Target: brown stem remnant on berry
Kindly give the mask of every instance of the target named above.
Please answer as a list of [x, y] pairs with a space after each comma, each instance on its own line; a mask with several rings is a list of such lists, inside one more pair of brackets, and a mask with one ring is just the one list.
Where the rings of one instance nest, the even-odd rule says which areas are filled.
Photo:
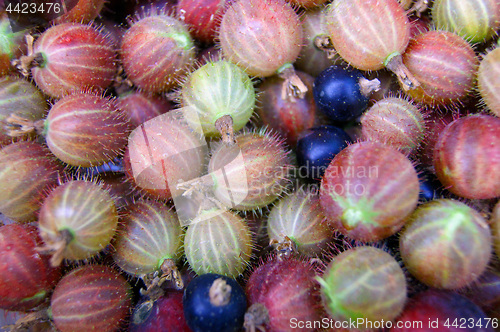
[[296, 98], [303, 99], [305, 98], [305, 95], [308, 90], [307, 86], [302, 82], [296, 73], [292, 64], [286, 64], [278, 70], [278, 76], [285, 80], [282, 87], [281, 96], [282, 100], [289, 100], [292, 102], [294, 102]]
[[130, 91], [133, 91], [133, 87], [134, 85], [132, 81], [126, 77], [126, 75], [124, 69], [122, 65], [119, 65], [118, 68], [117, 73], [114, 79], [113, 80], [113, 86], [117, 94], [120, 95], [124, 94]]
[[184, 289], [184, 284], [181, 275], [175, 263], [172, 259], [165, 259], [161, 265], [159, 270], [148, 274], [142, 275], [141, 278], [146, 286], [145, 290], [141, 289], [140, 291], [142, 295], [147, 296], [153, 301], [155, 301], [164, 294], [161, 287], [164, 282], [168, 280], [174, 282], [177, 289]]
[[[429, 4], [429, 0], [416, 0], [412, 3], [411, 7], [406, 7], [404, 8], [409, 8], [406, 12], [407, 15], [412, 15], [410, 14], [415, 13], [417, 17], [421, 17], [421, 14], [427, 10]], [[410, 3], [413, 1], [405, 1]]]
[[218, 307], [226, 305], [230, 302], [231, 296], [231, 291], [232, 289], [223, 278], [217, 278], [212, 284], [209, 290], [209, 299], [211, 304]]
[[316, 48], [323, 51], [327, 53], [327, 58], [329, 59], [333, 59], [337, 54], [336, 50], [335, 50], [330, 38], [326, 35], [318, 35], [314, 38], [313, 42]]
[[380, 88], [381, 84], [379, 80], [375, 78], [376, 79], [369, 80], [363, 77], [361, 77], [358, 82], [358, 83], [360, 87], [360, 92], [366, 97], [367, 97], [373, 92], [380, 90]]
[[8, 136], [15, 137], [23, 136], [29, 133], [35, 132], [40, 135], [42, 134], [44, 130], [45, 120], [41, 120], [33, 121], [29, 119], [19, 116], [15, 114], [12, 114], [4, 120], [5, 124], [4, 128], [5, 128]]
[[262, 303], [256, 303], [251, 305], [247, 311], [244, 316], [244, 325], [245, 332], [254, 332], [258, 331], [265, 332], [266, 325], [270, 322], [269, 313], [267, 309]]
[[278, 257], [279, 260], [287, 259], [291, 257], [296, 251], [297, 253], [297, 247], [294, 241], [287, 236], [283, 234], [279, 234], [281, 235], [283, 239], [281, 242], [276, 239], [271, 239], [270, 244], [270, 246], [273, 246], [278, 253], [277, 257]]
[[29, 313], [25, 316], [19, 319], [12, 325], [6, 325], [2, 326], [3, 329], [7, 329], [10, 331], [32, 331], [37, 324], [51, 321], [48, 307], [43, 309], [39, 310]]
[[[74, 237], [70, 230], [66, 229], [63, 229], [58, 232], [56, 239], [52, 241], [48, 240], [44, 241], [47, 243], [41, 247], [37, 247], [34, 249], [42, 254], [52, 254], [50, 261], [51, 266], [55, 267], [59, 266], [64, 258], [63, 254], [68, 244], [72, 241]], [[47, 238], [47, 236], [42, 235], [43, 238]]]
[[396, 53], [388, 56], [388, 57], [384, 63], [385, 67], [394, 73], [397, 77], [403, 89], [403, 90], [407, 91], [416, 88], [421, 84], [418, 81], [411, 73], [403, 63], [401, 54]]
[[173, 281], [177, 289], [183, 289], [184, 285], [181, 274], [177, 267], [175, 263], [172, 259], [165, 259], [162, 264], [160, 268], [162, 274], [160, 278], [160, 282], [159, 285], [160, 285], [166, 280], [168, 280]]
[[219, 118], [215, 121], [215, 127], [222, 137], [222, 141], [228, 145], [232, 145], [236, 143], [234, 136], [233, 124], [233, 120], [231, 116], [227, 114]]
[[42, 66], [45, 61], [44, 57], [43, 57], [42, 53], [34, 53], [33, 47], [34, 39], [30, 34], [25, 36], [27, 47], [27, 55], [21, 57], [12, 61], [12, 65], [20, 71], [23, 76], [28, 77], [30, 73], [31, 68], [36, 67]]

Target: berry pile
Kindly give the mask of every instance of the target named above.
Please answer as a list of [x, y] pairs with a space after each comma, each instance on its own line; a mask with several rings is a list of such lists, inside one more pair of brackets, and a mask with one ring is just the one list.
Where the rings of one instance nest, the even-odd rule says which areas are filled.
[[490, 332], [500, 328], [500, 2], [491, 0], [77, 0], [57, 2], [4, 0], [0, 7], [0, 325], [11, 331], [192, 331], [196, 332], [315, 331], [458, 331], [462, 328]]

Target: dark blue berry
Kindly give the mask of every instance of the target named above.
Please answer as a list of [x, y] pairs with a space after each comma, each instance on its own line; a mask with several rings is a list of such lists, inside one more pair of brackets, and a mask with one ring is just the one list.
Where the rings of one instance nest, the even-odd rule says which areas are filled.
[[359, 82], [363, 77], [360, 71], [353, 69], [348, 69], [338, 66], [331, 66], [320, 73], [316, 78], [313, 85], [313, 93], [314, 99], [319, 109], [332, 121], [341, 122], [345, 122], [354, 120], [362, 114], [366, 109], [368, 105], [368, 98], [362, 94]]
[[418, 173], [420, 185], [420, 189], [419, 196], [420, 201], [425, 202], [444, 197], [444, 189], [442, 185], [439, 181], [436, 176], [429, 172], [418, 169]]
[[[237, 332], [242, 330], [247, 305], [246, 297], [244, 291], [241, 287], [235, 280], [225, 276], [216, 274], [204, 274], [197, 277], [190, 282], [185, 290], [183, 298], [184, 313], [187, 324], [194, 332]], [[210, 296], [210, 290], [212, 286], [215, 292], [219, 297]], [[221, 281], [224, 281], [230, 288], [229, 292]]]
[[329, 125], [325, 125], [308, 129], [301, 133], [298, 139], [296, 148], [297, 160], [299, 167], [299, 176], [311, 179], [317, 180], [321, 178], [332, 159], [352, 141], [348, 134], [343, 130], [337, 127]]

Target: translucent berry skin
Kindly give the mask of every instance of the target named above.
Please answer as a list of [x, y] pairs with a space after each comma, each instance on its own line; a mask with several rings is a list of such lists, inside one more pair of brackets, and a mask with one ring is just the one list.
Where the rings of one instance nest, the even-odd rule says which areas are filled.
[[477, 81], [478, 89], [484, 103], [492, 114], [493, 114], [500, 118], [500, 96], [497, 92], [499, 91], [500, 87], [500, 48], [495, 48], [495, 49], [487, 53], [481, 61], [479, 67], [477, 75]]
[[410, 31], [410, 25], [407, 15], [397, 0], [336, 0], [327, 7], [326, 18], [328, 32], [335, 49], [344, 60], [356, 68], [363, 70], [375, 70], [382, 69], [392, 57], [403, 54], [409, 41]]
[[51, 267], [49, 261], [49, 256], [41, 254], [35, 250], [35, 247], [42, 244], [42, 240], [38, 234], [36, 226], [12, 224], [0, 226], [0, 308], [12, 311], [26, 311], [35, 307], [44, 301], [60, 277], [60, 269]]
[[[13, 114], [20, 117], [33, 121], [40, 120], [45, 114], [47, 110], [47, 103], [43, 94], [31, 83], [26, 80], [13, 76], [0, 77], [0, 121], [3, 122], [7, 118]], [[12, 143], [13, 137], [8, 136], [6, 131], [4, 128], [0, 128], [0, 146], [6, 145]]]
[[[298, 165], [305, 172], [305, 177], [316, 180], [321, 180], [324, 173], [333, 158], [351, 143], [353, 143], [348, 134], [340, 128], [335, 126], [325, 125], [324, 126], [316, 127], [305, 130], [299, 137], [296, 148], [297, 161]], [[301, 177], [304, 173], [299, 170], [299, 174]]]
[[434, 150], [434, 167], [441, 184], [451, 192], [462, 197], [473, 199], [484, 199], [500, 197], [500, 150], [498, 146], [500, 139], [500, 118], [484, 114], [477, 114], [460, 118], [447, 125], [439, 135]]
[[473, 87], [478, 64], [478, 60], [471, 45], [457, 34], [445, 31], [434, 30], [417, 35], [412, 39], [403, 55], [403, 63], [420, 83], [419, 87], [407, 91], [408, 95], [419, 102], [434, 105], [456, 103], [465, 97]]
[[184, 22], [190, 27], [193, 37], [202, 42], [208, 44], [213, 43], [218, 28], [221, 22], [222, 15], [229, 0], [179, 0], [177, 7], [177, 14], [181, 19]]
[[55, 159], [45, 146], [35, 142], [22, 141], [5, 146], [0, 151], [0, 213], [13, 220], [21, 223], [33, 221], [36, 221], [38, 212], [48, 191], [57, 186], [59, 177], [63, 172], [63, 168]]
[[194, 58], [194, 45], [191, 37], [187, 29], [182, 22], [175, 18], [164, 14], [153, 14], [137, 20], [125, 33], [121, 42], [120, 54], [126, 75], [136, 86], [143, 90], [154, 93], [164, 92], [176, 86], [178, 80], [185, 72], [187, 66], [191, 64]]
[[303, 32], [299, 18], [290, 5], [283, 0], [240, 0], [232, 3], [223, 16], [219, 32], [219, 39], [224, 57], [239, 66], [252, 76], [265, 77], [275, 74], [283, 65], [295, 62], [300, 52], [303, 36]]
[[[247, 300], [244, 290], [234, 279], [218, 274], [209, 273], [198, 276], [191, 281], [186, 288], [184, 293], [183, 300], [184, 313], [188, 326], [195, 332], [237, 332], [242, 330], [244, 317], [247, 306]], [[211, 302], [209, 292], [215, 280], [222, 279], [231, 287], [229, 302], [223, 305], [216, 305]]]
[[256, 108], [258, 119], [262, 121], [263, 125], [275, 130], [284, 137], [290, 146], [294, 146], [300, 133], [309, 128], [313, 127], [317, 121], [317, 108], [313, 98], [312, 87], [314, 81], [313, 77], [303, 72], [295, 71], [296, 74], [307, 87], [307, 91], [304, 98], [295, 98], [291, 100], [288, 98], [283, 98], [282, 93], [283, 80], [278, 76], [267, 77], [262, 83], [258, 85], [260, 107]]
[[291, 329], [291, 323], [292, 319], [297, 319], [297, 321], [319, 321], [324, 314], [320, 303], [319, 286], [315, 279], [316, 274], [309, 264], [296, 258], [284, 259], [286, 260], [271, 259], [258, 267], [251, 273], [246, 285], [246, 292], [248, 299], [249, 306], [259, 303], [265, 306], [269, 315], [269, 322], [266, 326], [266, 331], [291, 331], [312, 332], [314, 329], [306, 328]]
[[362, 116], [361, 121], [363, 137], [368, 140], [380, 142], [391, 146], [406, 154], [414, 152], [420, 145], [424, 137], [425, 127], [425, 121], [423, 116], [418, 107], [406, 99], [395, 97], [389, 97], [378, 101], [369, 108]]
[[355, 320], [359, 318], [363, 318], [368, 321], [393, 320], [402, 312], [407, 298], [406, 283], [403, 271], [396, 260], [389, 254], [382, 250], [374, 247], [359, 247], [347, 250], [334, 258], [327, 268], [320, 281], [324, 305], [331, 318], [338, 321]]
[[319, 255], [327, 246], [327, 244], [331, 239], [333, 232], [329, 226], [319, 204], [319, 198], [313, 194], [299, 190], [282, 199], [272, 208], [267, 221], [267, 231], [269, 239], [274, 239], [279, 241], [283, 241], [283, 235], [287, 236], [296, 244], [298, 253], [308, 256], [312, 256]]
[[125, 149], [130, 128], [122, 112], [118, 110], [114, 99], [110, 99], [90, 92], [77, 92], [61, 99], [53, 105], [45, 121], [44, 132], [48, 147], [57, 157], [69, 165], [87, 167], [100, 165], [110, 161], [117, 156]]
[[240, 68], [236, 65], [228, 61], [220, 60], [221, 61], [209, 62], [190, 74], [182, 88], [182, 104], [184, 107], [184, 116], [193, 130], [198, 131], [201, 124], [202, 133], [208, 136], [218, 136], [220, 135], [215, 126], [216, 120], [225, 115], [231, 115], [233, 122], [233, 131], [238, 131], [246, 125], [253, 114], [256, 101], [256, 95], [254, 86], [249, 76]]
[[165, 259], [171, 259], [175, 261], [181, 257], [182, 253], [181, 247], [183, 233], [178, 219], [176, 215], [169, 207], [162, 203], [149, 200], [141, 200], [127, 207], [122, 218], [123, 224], [123, 228], [120, 232], [114, 245], [115, 251], [113, 254], [113, 259], [119, 267], [129, 274], [138, 276], [154, 272], [160, 269]]
[[198, 274], [213, 273], [221, 274], [234, 278], [238, 277], [246, 268], [252, 253], [252, 236], [249, 228], [244, 219], [230, 211], [215, 209], [203, 211], [189, 226], [186, 232], [184, 244], [184, 248], [187, 260], [192, 270]]
[[491, 256], [492, 244], [491, 232], [486, 222], [479, 213], [466, 205], [457, 201], [446, 199], [439, 199], [420, 205], [409, 218], [400, 236], [400, 251], [404, 264], [412, 275], [422, 282], [432, 287], [447, 289], [456, 289], [468, 285], [484, 272]]
[[70, 260], [81, 260], [89, 258], [95, 255], [109, 244], [115, 233], [118, 223], [118, 214], [112, 198], [106, 190], [96, 183], [76, 180], [65, 183], [53, 190], [45, 200], [39, 213], [39, 229], [44, 242], [49, 245], [58, 240], [62, 230], [68, 230], [73, 238], [64, 249], [63, 257]]
[[69, 93], [91, 87], [105, 89], [111, 84], [116, 74], [116, 54], [111, 43], [104, 33], [91, 26], [77, 23], [63, 23], [54, 26], [45, 31], [36, 41], [34, 45], [34, 53], [41, 53], [43, 57], [43, 63], [32, 68], [31, 72], [38, 87], [45, 93], [54, 98], [60, 98]]
[[124, 158], [124, 164], [127, 177], [137, 188], [153, 197], [167, 199], [177, 196], [183, 192], [176, 189], [176, 184], [182, 179], [186, 181], [201, 176], [205, 166], [206, 144], [198, 134], [194, 133], [185, 122], [179, 120], [180, 114], [173, 110], [154, 118], [141, 125], [132, 132], [129, 137], [129, 142]]
[[403, 225], [406, 217], [410, 215], [417, 205], [419, 193], [419, 183], [417, 173], [410, 160], [401, 153], [393, 148], [378, 142], [360, 142], [349, 146], [334, 157], [327, 169], [322, 179], [320, 193], [320, 203], [327, 218], [334, 228], [350, 238], [362, 241], [376, 241], [387, 237], [399, 231]]
[[58, 329], [62, 332], [89, 330], [108, 332], [116, 331], [125, 320], [129, 312], [131, 304], [131, 288], [125, 278], [108, 266], [100, 265], [86, 265], [72, 271], [63, 277], [56, 287], [51, 299], [51, 307], [52, 319]]
[[368, 98], [361, 93], [359, 81], [363, 76], [360, 71], [356, 70], [348, 69], [338, 66], [330, 66], [319, 74], [314, 81], [313, 90], [314, 99], [320, 111], [327, 116], [329, 120], [342, 122], [354, 120], [364, 112], [368, 105]]
[[236, 144], [231, 146], [221, 144], [215, 148], [209, 161], [208, 170], [214, 182], [214, 195], [225, 207], [241, 210], [254, 210], [268, 205], [280, 197], [285, 190], [289, 182], [289, 172], [291, 165], [290, 155], [279, 136], [269, 134], [263, 132], [248, 132], [236, 136]]
[[500, 27], [500, 3], [495, 0], [435, 0], [432, 6], [432, 20], [438, 29], [457, 33], [472, 43], [480, 43], [490, 39], [495, 36], [496, 32]]

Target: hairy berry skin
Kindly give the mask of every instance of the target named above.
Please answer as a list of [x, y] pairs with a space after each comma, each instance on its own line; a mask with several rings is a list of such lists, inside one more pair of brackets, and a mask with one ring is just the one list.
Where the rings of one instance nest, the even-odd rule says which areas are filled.
[[21, 141], [6, 146], [0, 149], [0, 213], [9, 218], [17, 222], [22, 223], [36, 221], [38, 217], [38, 212], [43, 202], [47, 192], [58, 184], [58, 180], [63, 173], [63, 168], [45, 146], [36, 142], [28, 141]]
[[497, 31], [500, 27], [500, 3], [496, 0], [435, 0], [432, 6], [432, 21], [439, 30], [445, 30], [459, 34], [471, 43], [480, 43], [490, 39], [496, 35]]
[[175, 18], [165, 14], [153, 14], [144, 17], [133, 23], [125, 33], [121, 42], [120, 55], [126, 75], [136, 86], [145, 91], [156, 93], [164, 92], [176, 86], [178, 80], [185, 73], [187, 66], [191, 64], [194, 58], [194, 45], [191, 37], [187, 29], [182, 22]]
[[[112, 197], [103, 186], [90, 181], [74, 180], [64, 183], [53, 190], [45, 200], [40, 211], [38, 227], [42, 238], [47, 245], [56, 244], [60, 241], [63, 233], [68, 232], [71, 238], [63, 247], [62, 258], [73, 260], [82, 260], [92, 257], [105, 248], [111, 241], [115, 234], [119, 219], [116, 207]], [[54, 260], [53, 265], [59, 265]]]
[[184, 22], [190, 27], [192, 36], [202, 42], [208, 44], [213, 43], [217, 34], [217, 30], [220, 24], [223, 13], [229, 2], [229, 0], [179, 0], [177, 7], [177, 13], [180, 18]]
[[[47, 110], [47, 102], [45, 96], [33, 84], [26, 80], [13, 76], [6, 76], [0, 77], [0, 121], [3, 122], [13, 114], [20, 117], [33, 121], [40, 120], [45, 114]], [[13, 137], [9, 136], [4, 128], [0, 128], [0, 146], [7, 145], [13, 142]]]
[[261, 77], [273, 76], [283, 65], [294, 63], [300, 52], [303, 34], [299, 18], [291, 6], [283, 0], [239, 0], [232, 3], [223, 16], [219, 31], [220, 45], [225, 58], [232, 62], [237, 64], [250, 75]]
[[225, 275], [234, 278], [238, 277], [247, 267], [252, 254], [253, 245], [252, 234], [249, 227], [243, 218], [231, 211], [212, 208], [201, 212], [196, 218], [192, 220], [186, 232], [184, 243], [184, 249], [187, 261], [193, 271], [199, 275], [207, 273], [215, 273]]
[[419, 102], [432, 105], [457, 103], [465, 97], [473, 88], [477, 69], [478, 61], [473, 48], [465, 39], [454, 33], [445, 31], [433, 30], [416, 35], [410, 42], [403, 56], [403, 63], [419, 82], [420, 86], [407, 91], [408, 95]]
[[461, 197], [473, 199], [488, 199], [500, 196], [500, 153], [499, 145], [500, 139], [500, 118], [491, 115], [477, 114], [460, 118], [448, 124], [439, 135], [434, 150], [434, 167], [439, 180], [449, 191]]
[[362, 132], [364, 139], [380, 142], [391, 146], [406, 154], [410, 154], [416, 151], [424, 137], [425, 131], [425, 121], [423, 116], [418, 107], [405, 99], [396, 97], [388, 97], [378, 101], [369, 108], [364, 114], [361, 119]]
[[58, 329], [62, 332], [79, 331], [83, 330], [109, 332], [116, 331], [124, 321], [130, 311], [131, 301], [131, 288], [126, 279], [113, 269], [103, 265], [85, 265], [75, 269], [63, 277], [56, 287], [51, 299], [51, 307], [52, 319]]
[[114, 244], [115, 250], [113, 258], [116, 263], [121, 269], [130, 274], [140, 276], [145, 274], [152, 273], [159, 270], [166, 259], [178, 260], [182, 254], [181, 248], [183, 237], [183, 232], [181, 228], [176, 214], [165, 204], [151, 200], [139, 200], [133, 204], [128, 205], [122, 218], [124, 225]]
[[407, 288], [405, 276], [397, 261], [388, 253], [378, 248], [367, 246], [362, 246], [347, 250], [338, 255], [331, 261], [322, 277], [318, 279], [321, 285], [321, 290], [324, 304], [327, 311], [332, 318], [339, 321], [345, 321], [363, 318], [367, 321], [394, 320], [403, 309], [407, 298]]
[[399, 56], [404, 52], [409, 41], [410, 31], [410, 25], [407, 15], [397, 0], [337, 0], [329, 4], [326, 10], [326, 26], [335, 49], [344, 60], [360, 70], [378, 70], [387, 65], [391, 58]]
[[368, 242], [380, 240], [394, 234], [401, 229], [405, 222], [405, 218], [410, 215], [417, 205], [419, 193], [419, 185], [417, 172], [411, 162], [405, 155], [393, 148], [382, 143], [366, 141], [350, 145], [335, 156], [326, 170], [321, 182], [320, 197], [320, 203], [327, 218], [334, 228], [350, 238]]
[[[214, 182], [214, 196], [226, 207], [241, 210], [254, 210], [267, 206], [280, 197], [285, 191], [289, 182], [291, 163], [291, 158], [282, 139], [277, 135], [272, 135], [263, 131], [258, 132], [247, 132], [236, 136], [236, 144], [229, 146], [221, 144], [214, 149], [209, 163], [208, 168]], [[230, 183], [225, 179], [229, 175]]]
[[87, 88], [93, 88], [106, 89], [116, 76], [116, 54], [110, 41], [105, 34], [91, 26], [77, 23], [62, 23], [54, 26], [45, 31], [36, 41], [34, 45], [34, 54], [40, 53], [43, 58], [43, 62], [32, 68], [31, 72], [38, 87], [45, 93], [54, 98], [60, 98], [69, 93]]
[[253, 113], [256, 101], [256, 93], [251, 79], [240, 67], [226, 60], [221, 60], [217, 61], [210, 61], [193, 72], [187, 78], [181, 90], [182, 94], [183, 115], [193, 130], [198, 132], [207, 136], [219, 136], [220, 133], [216, 125], [217, 120], [226, 115], [231, 116], [233, 129], [235, 132], [241, 129], [247, 124]]
[[[319, 285], [315, 279], [316, 274], [310, 264], [297, 258], [281, 259], [271, 258], [253, 271], [248, 280], [246, 286], [246, 292], [248, 299], [249, 306], [253, 306], [257, 304], [263, 305], [267, 311], [269, 318], [268, 322], [265, 327], [267, 331], [292, 331], [290, 323], [294, 317], [298, 321], [319, 321], [324, 314], [319, 293]], [[311, 332], [314, 330], [304, 327], [296, 330], [303, 332]]]
[[9, 224], [0, 227], [0, 308], [7, 310], [18, 311], [26, 311], [36, 307], [45, 300], [60, 277], [60, 269], [50, 266], [49, 261], [49, 256], [41, 254], [35, 250], [35, 246], [43, 244], [35, 226], [27, 225]]
[[486, 221], [478, 212], [464, 204], [450, 199], [437, 199], [420, 205], [407, 220], [404, 228], [400, 233], [400, 254], [408, 271], [420, 281], [431, 287], [446, 289], [457, 289], [468, 285], [475, 281], [485, 270], [491, 256], [492, 244], [491, 232]]
[[114, 99], [104, 97], [88, 92], [79, 92], [64, 97], [53, 105], [45, 121], [44, 132], [49, 149], [60, 159], [69, 165], [85, 167], [102, 165], [116, 157], [125, 149], [130, 127], [123, 114], [117, 107]]

